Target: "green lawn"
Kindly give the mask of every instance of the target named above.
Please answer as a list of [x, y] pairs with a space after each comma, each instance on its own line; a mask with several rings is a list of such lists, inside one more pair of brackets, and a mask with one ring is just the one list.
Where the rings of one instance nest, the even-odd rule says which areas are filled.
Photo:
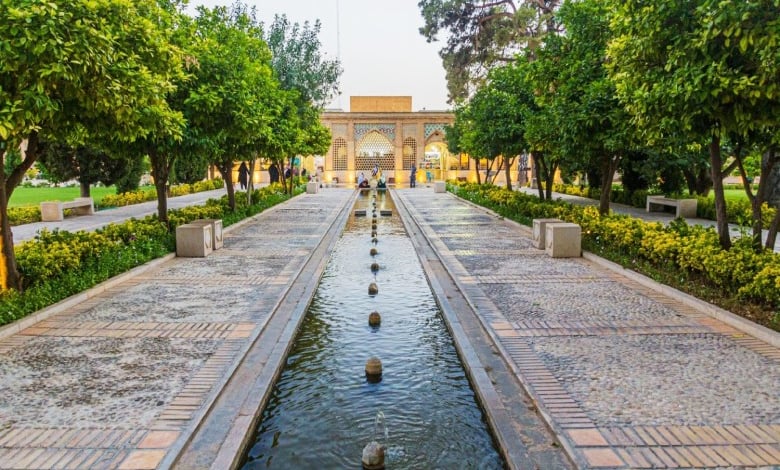
[[[725, 197], [727, 201], [736, 200], [747, 200], [747, 196], [744, 189], [724, 189]], [[714, 197], [711, 192], [710, 199]], [[755, 188], [754, 193], [755, 195]]]
[[[44, 201], [70, 201], [80, 196], [80, 187], [63, 187], [41, 188], [17, 187], [14, 191], [9, 202], [9, 207], [37, 206]], [[116, 189], [113, 185], [109, 187], [95, 187], [91, 188], [91, 195], [96, 204], [106, 195], [116, 193]]]

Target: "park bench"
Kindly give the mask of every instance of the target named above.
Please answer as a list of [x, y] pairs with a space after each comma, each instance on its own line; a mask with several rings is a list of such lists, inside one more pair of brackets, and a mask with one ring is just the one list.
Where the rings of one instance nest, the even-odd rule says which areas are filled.
[[64, 218], [64, 210], [71, 209], [74, 214], [81, 215], [94, 215], [94, 205], [92, 197], [80, 197], [68, 202], [52, 201], [41, 202], [41, 217], [42, 221], [62, 221]]
[[667, 207], [674, 209], [675, 217], [692, 218], [696, 217], [697, 205], [697, 199], [675, 199], [662, 196], [647, 196], [646, 205], [646, 212], [665, 212]]

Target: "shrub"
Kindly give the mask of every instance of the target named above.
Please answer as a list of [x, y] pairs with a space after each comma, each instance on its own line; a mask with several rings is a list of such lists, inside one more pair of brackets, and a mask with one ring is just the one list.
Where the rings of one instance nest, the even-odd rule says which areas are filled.
[[7, 211], [9, 222], [11, 226], [33, 223], [41, 221], [41, 214], [39, 206], [27, 206], [25, 207], [9, 207]]
[[288, 199], [278, 185], [255, 190], [252, 196], [253, 205], [248, 205], [245, 198], [237, 198], [237, 208], [234, 213], [229, 210], [226, 195], [219, 199], [210, 199], [205, 205], [187, 207], [169, 211], [169, 227], [159, 221], [155, 215], [139, 219], [131, 219], [119, 224], [111, 224], [92, 232], [43, 231], [34, 239], [23, 243], [15, 247], [18, 265], [23, 281], [24, 292], [12, 290], [0, 293], [0, 325], [8, 323], [91, 287], [116, 275], [173, 251], [175, 247], [175, 226], [200, 218], [220, 218], [226, 226]]

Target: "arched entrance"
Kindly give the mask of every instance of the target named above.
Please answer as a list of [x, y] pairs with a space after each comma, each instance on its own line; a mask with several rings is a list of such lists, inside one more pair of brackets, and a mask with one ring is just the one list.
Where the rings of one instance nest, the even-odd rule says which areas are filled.
[[360, 142], [357, 148], [355, 159], [355, 167], [356, 173], [371, 171], [376, 165], [388, 177], [394, 177], [395, 163], [395, 156], [394, 147], [390, 140], [378, 131], [369, 131]]
[[424, 159], [420, 166], [423, 173], [422, 177], [426, 179], [434, 179], [447, 180], [447, 169], [451, 159], [447, 146], [443, 141], [434, 141], [427, 144], [424, 149]]

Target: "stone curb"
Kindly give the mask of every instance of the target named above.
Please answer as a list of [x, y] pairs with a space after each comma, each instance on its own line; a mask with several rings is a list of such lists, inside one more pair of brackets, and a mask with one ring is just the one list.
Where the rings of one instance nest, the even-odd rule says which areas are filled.
[[[345, 223], [349, 213], [346, 207], [352, 207], [356, 193], [348, 200], [344, 210], [335, 217], [325, 234], [309, 256], [291, 277], [288, 285], [263, 323], [258, 326], [237, 354], [233, 364], [226, 369], [221, 379], [214, 385], [214, 389], [205, 400], [198, 415], [194, 416], [192, 422], [182, 433], [181, 437], [168, 451], [158, 468], [183, 468], [181, 461], [200, 429], [209, 418], [232, 380], [254, 349], [267, 347], [269, 345], [258, 343], [271, 322], [280, 312], [297, 283], [302, 272], [314, 261], [318, 263], [318, 276], [322, 275], [329, 250], [325, 250], [324, 255], [315, 260], [315, 254], [321, 249], [338, 222]], [[301, 322], [317, 289], [311, 289], [307, 298], [296, 299], [295, 318], [289, 319], [291, 323], [287, 325], [271, 347], [270, 356], [255, 380], [252, 390], [261, 397], [254, 415], [241, 414], [235, 415], [224, 440], [210, 465], [214, 469], [236, 468], [242, 455], [244, 447], [252, 435], [261, 414], [267, 403], [277, 378], [281, 373]], [[238, 228], [255, 221], [261, 214], [267, 214], [269, 210], [279, 208], [283, 203], [230, 226]], [[243, 409], [246, 405], [245, 398], [239, 409]], [[283, 352], [278, 349], [279, 345], [283, 345]], [[336, 240], [342, 231], [337, 231]]]
[[[82, 292], [75, 294], [16, 321], [0, 327], [0, 340], [20, 332], [39, 322], [58, 314], [80, 303], [90, 299], [126, 281], [144, 273], [176, 257], [176, 251], [150, 261], [123, 273], [117, 275]], [[279, 203], [251, 217], [242, 220], [223, 229], [223, 233], [229, 233], [233, 230], [253, 221], [260, 215], [276, 209], [284, 203]]]
[[598, 256], [590, 252], [583, 251], [583, 258], [596, 264], [603, 268], [613, 271], [684, 304], [714, 318], [775, 347], [780, 349], [780, 333], [746, 319], [726, 310], [654, 280], [644, 275]]
[[123, 273], [115, 276], [105, 281], [82, 292], [66, 298], [52, 305], [42, 309], [21, 319], [15, 321], [0, 328], [0, 339], [2, 339], [22, 331], [41, 321], [45, 320], [70, 308], [77, 304], [81, 303], [94, 297], [124, 282], [148, 271], [176, 257], [175, 253], [170, 253], [162, 257], [157, 258]]
[[[596, 264], [601, 267], [620, 274], [647, 287], [672, 298], [698, 311], [714, 318], [775, 347], [780, 348], [780, 333], [772, 330], [705, 301], [656, 281], [644, 275], [587, 251], [583, 251], [583, 258]], [[452, 193], [448, 192], [450, 196], [517, 226], [527, 234], [532, 235], [532, 229], [518, 222], [500, 215], [491, 210], [461, 198]]]
[[[479, 359], [460, 321], [452, 310], [438, 280], [431, 278], [431, 265], [429, 260], [422, 257], [418, 248], [418, 257], [425, 270], [427, 277], [452, 336], [462, 362], [481, 405], [490, 424], [491, 431], [499, 445], [500, 451], [510, 469], [523, 469], [532, 464], [528, 456], [528, 450], [522, 441], [515, 442], [508, 439], [501, 432], [501, 423], [509, 419], [504, 408], [496, 409], [487, 405], [496, 401], [497, 392], [483, 365]], [[513, 362], [493, 330], [477, 312], [478, 310], [457, 276], [453, 275], [451, 267], [441, 257], [429, 238], [420, 227], [420, 222], [408, 210], [401, 198], [396, 198], [401, 212], [414, 224], [419, 236], [423, 238], [428, 247], [449, 277], [482, 329], [501, 356], [501, 360], [520, 385], [520, 387], [533, 402], [541, 422], [562, 447], [569, 461], [575, 463], [576, 458], [572, 448], [568, 447], [565, 435], [553, 426], [553, 420], [539, 407], [539, 401]], [[473, 206], [501, 219], [508, 220], [481, 206], [476, 205], [448, 193], [460, 201], [467, 202]], [[402, 216], [405, 227], [407, 223]], [[529, 228], [528, 234], [532, 234]]]

